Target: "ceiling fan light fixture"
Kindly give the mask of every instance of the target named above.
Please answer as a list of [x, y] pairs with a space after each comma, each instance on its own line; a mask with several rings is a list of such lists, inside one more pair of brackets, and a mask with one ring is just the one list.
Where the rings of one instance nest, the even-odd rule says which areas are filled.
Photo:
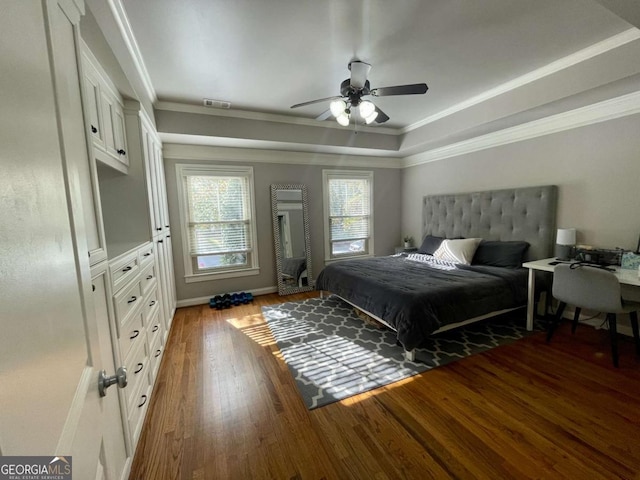
[[365, 117], [365, 123], [368, 124], [372, 123], [377, 117], [378, 116], [378, 112], [374, 110], [369, 116]]
[[333, 116], [337, 118], [342, 115], [345, 111], [347, 107], [346, 103], [342, 100], [335, 100], [330, 103], [330, 110]]
[[360, 103], [359, 107], [359, 111], [362, 118], [366, 119], [370, 116], [375, 112], [375, 106], [372, 102], [365, 100]]
[[337, 116], [336, 119], [336, 120], [340, 125], [344, 126], [348, 126], [349, 124], [349, 116], [347, 113], [343, 112], [343, 113]]

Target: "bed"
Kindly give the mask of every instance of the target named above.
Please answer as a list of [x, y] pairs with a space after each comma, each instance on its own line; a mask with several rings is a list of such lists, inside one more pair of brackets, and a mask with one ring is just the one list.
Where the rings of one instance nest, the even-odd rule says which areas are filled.
[[527, 303], [527, 271], [520, 266], [521, 262], [550, 257], [553, 251], [557, 197], [557, 186], [540, 186], [459, 194], [426, 196], [423, 200], [423, 238], [463, 239], [482, 238], [476, 255], [480, 254], [481, 246], [495, 245], [501, 253], [503, 247], [525, 242], [529, 246], [519, 260], [508, 269], [499, 258], [489, 255], [479, 264], [472, 261], [470, 265], [462, 265], [428, 255], [400, 255], [335, 262], [326, 266], [316, 280], [316, 288], [336, 295], [396, 331], [398, 340], [404, 347], [408, 357], [430, 335], [522, 307]]
[[282, 258], [282, 278], [284, 283], [288, 285], [302, 286], [306, 283], [307, 275], [306, 257], [295, 257], [293, 258]]

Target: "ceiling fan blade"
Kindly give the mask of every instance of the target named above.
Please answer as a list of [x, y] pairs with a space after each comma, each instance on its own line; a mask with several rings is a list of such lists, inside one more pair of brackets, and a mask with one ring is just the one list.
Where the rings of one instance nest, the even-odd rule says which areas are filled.
[[329, 118], [332, 114], [330, 109], [327, 109], [315, 118], [316, 121], [323, 121]]
[[378, 114], [375, 119], [374, 121], [377, 123], [383, 123], [389, 120], [391, 118], [387, 115], [380, 109], [376, 106], [376, 111]]
[[367, 80], [368, 74], [371, 68], [371, 65], [363, 62], [357, 61], [351, 61], [349, 66], [351, 73], [350, 85], [356, 89], [361, 89], [364, 87]]
[[301, 103], [293, 105], [289, 108], [296, 108], [305, 106], [313, 104], [320, 103], [324, 102], [338, 99], [342, 99], [343, 97], [339, 95], [340, 96], [336, 96], [319, 99]]
[[414, 84], [397, 86], [377, 88], [371, 90], [370, 94], [374, 96], [385, 96], [400, 95], [419, 94], [423, 94], [427, 92], [428, 86], [424, 83], [419, 84]]

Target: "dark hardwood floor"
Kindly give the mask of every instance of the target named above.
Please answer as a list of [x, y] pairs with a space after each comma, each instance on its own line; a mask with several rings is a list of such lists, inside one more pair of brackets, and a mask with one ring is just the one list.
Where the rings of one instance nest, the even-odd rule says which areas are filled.
[[202, 306], [178, 309], [133, 464], [130, 479], [321, 479], [468, 478], [631, 479], [640, 477], [640, 360], [635, 355], [631, 338], [620, 339], [620, 369], [611, 366], [608, 332], [581, 325], [573, 337], [568, 322], [560, 326], [551, 343], [546, 345], [543, 333], [452, 363], [401, 382], [308, 412], [261, 316], [261, 305], [304, 299], [314, 293], [281, 297], [272, 294], [255, 298], [254, 304], [218, 311]]

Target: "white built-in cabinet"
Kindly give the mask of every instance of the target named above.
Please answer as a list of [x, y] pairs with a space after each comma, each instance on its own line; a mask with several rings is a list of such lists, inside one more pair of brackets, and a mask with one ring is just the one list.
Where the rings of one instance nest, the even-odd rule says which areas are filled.
[[144, 172], [147, 189], [149, 235], [155, 245], [158, 271], [161, 308], [162, 312], [161, 316], [165, 329], [165, 337], [176, 309], [176, 300], [173, 261], [171, 243], [171, 232], [168, 211], [165, 177], [162, 156], [162, 144], [153, 126], [136, 101], [125, 101], [125, 124], [132, 155], [141, 155], [144, 161]]
[[122, 98], [104, 70], [87, 46], [82, 45], [83, 104], [89, 161], [85, 174], [87, 185], [83, 192], [93, 216], [96, 234], [89, 248], [90, 263], [98, 258], [107, 265], [105, 276], [108, 285], [100, 290], [107, 293], [109, 306], [100, 310], [108, 319], [114, 365], [127, 367], [128, 385], [118, 392], [122, 429], [126, 439], [127, 458], [133, 457], [151, 397], [176, 306], [175, 284], [161, 142], [150, 120], [138, 101]]
[[97, 61], [88, 49], [83, 49], [84, 77], [84, 87], [86, 92], [85, 107], [87, 127], [92, 140], [95, 158], [123, 173], [127, 173], [129, 163], [125, 130], [123, 106], [123, 100], [108, 76], [100, 72]]
[[113, 338], [116, 354], [128, 368], [129, 385], [121, 393], [127, 433], [134, 450], [139, 437], [163, 351], [165, 330], [161, 318], [161, 308], [155, 248], [152, 242], [148, 243], [109, 262], [109, 267], [113, 286], [114, 320]]

